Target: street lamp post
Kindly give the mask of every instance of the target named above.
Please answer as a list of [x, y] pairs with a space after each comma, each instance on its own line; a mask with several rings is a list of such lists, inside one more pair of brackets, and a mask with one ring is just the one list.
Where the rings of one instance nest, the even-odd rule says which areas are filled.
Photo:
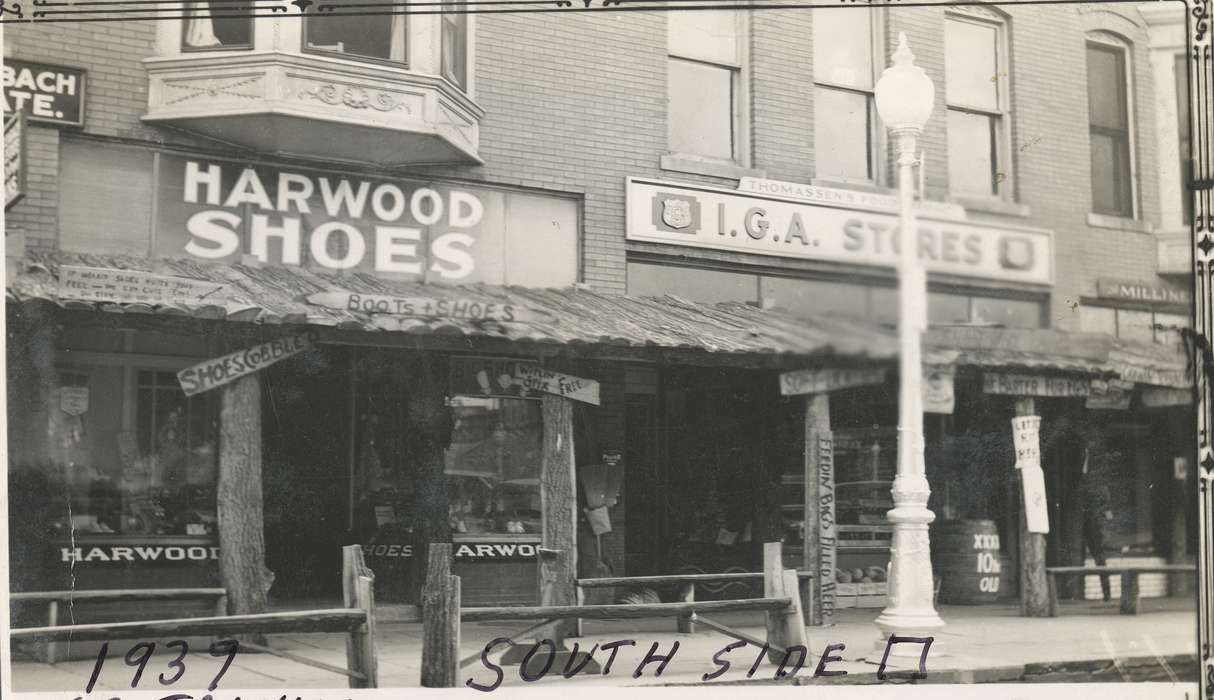
[[[893, 527], [888, 578], [888, 604], [875, 622], [883, 636], [877, 646], [883, 650], [890, 636], [929, 637], [945, 625], [933, 606], [933, 585], [928, 528], [935, 515], [926, 507], [930, 493], [925, 471], [922, 396], [921, 336], [927, 325], [927, 300], [926, 277], [918, 252], [914, 205], [914, 168], [917, 140], [931, 113], [935, 95], [933, 82], [914, 61], [904, 33], [900, 33], [892, 64], [883, 73], [875, 89], [876, 108], [897, 147], [900, 206], [899, 249], [899, 336], [900, 352], [899, 421], [897, 471], [892, 488], [894, 507], [887, 516]], [[918, 656], [922, 649], [916, 645], [894, 645], [890, 656]]]

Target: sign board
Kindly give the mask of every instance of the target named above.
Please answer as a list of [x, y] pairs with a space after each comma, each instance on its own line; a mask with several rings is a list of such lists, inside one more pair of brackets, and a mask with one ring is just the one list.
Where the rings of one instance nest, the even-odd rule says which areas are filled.
[[1189, 405], [1193, 403], [1193, 393], [1191, 389], [1180, 389], [1164, 387], [1143, 386], [1141, 394], [1142, 404], [1147, 407], [1161, 407]]
[[836, 604], [836, 577], [838, 534], [835, 518], [835, 474], [833, 454], [833, 437], [828, 433], [818, 435], [816, 446], [817, 509], [819, 517], [817, 524], [807, 523], [807, 527], [818, 527], [819, 561], [818, 586], [820, 593], [822, 624], [826, 625], [831, 624]]
[[60, 407], [63, 412], [73, 416], [80, 416], [87, 412], [89, 407], [89, 388], [85, 386], [64, 386], [59, 389]]
[[65, 126], [84, 126], [85, 90], [86, 74], [83, 69], [31, 62], [5, 57], [0, 75], [3, 103], [0, 107], [6, 115], [22, 112], [32, 121], [45, 124]]
[[1134, 385], [1128, 382], [1123, 382], [1115, 379], [1107, 380], [1091, 379], [1090, 393], [1086, 401], [1086, 408], [1093, 409], [1124, 410], [1129, 409]]
[[27, 191], [26, 180], [27, 170], [25, 117], [23, 113], [18, 113], [6, 119], [4, 125], [4, 172], [6, 196], [5, 205], [6, 211], [22, 199]]
[[502, 322], [532, 322], [538, 315], [529, 309], [517, 305], [469, 298], [443, 299], [428, 297], [400, 297], [384, 295], [334, 291], [313, 294], [307, 297], [307, 303], [327, 308], [367, 313], [430, 318], [444, 318], [464, 320], [488, 320]]
[[1014, 446], [1016, 457], [1015, 465], [1016, 469], [1035, 468], [1040, 469], [1039, 433], [1041, 418], [1037, 416], [1017, 416], [1012, 419], [1012, 427]]
[[190, 561], [218, 561], [219, 546], [165, 546], [159, 545], [137, 546], [104, 546], [68, 547], [59, 547], [61, 562], [84, 563], [147, 562], [168, 563]]
[[955, 395], [954, 391], [955, 373], [955, 368], [951, 366], [924, 366], [922, 376], [922, 396], [923, 412], [928, 413], [953, 414], [955, 407]]
[[1193, 379], [1190, 372], [1180, 369], [1159, 369], [1128, 364], [1124, 363], [1117, 367], [1117, 374], [1125, 381], [1162, 387], [1169, 387], [1189, 390], [1193, 385]]
[[[456, 559], [533, 559], [538, 556], [539, 543], [500, 543], [457, 542], [452, 556]], [[363, 544], [363, 550], [368, 557], [383, 558], [412, 558], [414, 554], [414, 544], [407, 542], [396, 543], [382, 542]]]
[[1181, 289], [1155, 284], [1109, 279], [1097, 279], [1097, 293], [1100, 298], [1128, 301], [1157, 305], [1180, 306], [1188, 306], [1192, 301], [1191, 291], [1187, 289]]
[[[737, 191], [631, 178], [627, 182], [626, 235], [628, 240], [867, 266], [892, 268], [898, 261], [898, 215], [891, 213], [855, 209], [838, 205], [811, 203]], [[918, 249], [927, 271], [991, 280], [1047, 285], [1053, 282], [1052, 233], [1046, 230], [1009, 227], [1003, 224], [958, 222], [923, 217], [918, 224]]]
[[545, 369], [532, 364], [520, 364], [515, 365], [514, 376], [515, 382], [522, 385], [526, 390], [543, 392], [594, 405], [600, 405], [600, 385], [598, 381], [573, 376]]
[[309, 349], [313, 346], [310, 335], [305, 333], [275, 340], [207, 361], [180, 371], [177, 375], [179, 383], [187, 396], [192, 396], [224, 385]]
[[1046, 494], [1043, 470], [1039, 467], [1025, 467], [1021, 472], [1023, 487], [1026, 524], [1027, 531], [1031, 533], [1048, 534], [1049, 530], [1048, 505]]
[[[858, 190], [828, 187], [750, 177], [742, 177], [737, 191], [771, 196], [784, 199], [823, 204], [866, 210], [882, 211], [897, 214], [901, 211], [898, 196]], [[958, 204], [928, 200], [917, 200], [915, 205], [918, 215], [957, 220], [964, 220], [966, 216], [964, 208]]]
[[983, 372], [983, 392], [990, 394], [1042, 397], [1087, 397], [1090, 392], [1090, 384], [1087, 379], [1067, 377], [991, 372]]
[[568, 286], [577, 282], [580, 217], [577, 200], [475, 185], [428, 180], [382, 179], [327, 170], [283, 169], [259, 164], [161, 154], [157, 186], [155, 256], [237, 264], [246, 256], [268, 266], [299, 267], [320, 272], [346, 271], [370, 274], [379, 278], [418, 282], [510, 284], [547, 288]]
[[863, 368], [841, 369], [834, 368], [785, 372], [780, 375], [780, 387], [782, 395], [816, 394], [849, 388], [884, 383], [887, 373], [887, 368], [879, 367], [877, 368]]
[[534, 393], [528, 390], [515, 380], [516, 368], [519, 364], [537, 365], [534, 361], [521, 361], [517, 359], [473, 356], [457, 356], [451, 358], [449, 392], [451, 396], [497, 397], [508, 398], [538, 398]]
[[129, 304], [138, 303], [157, 305], [193, 305], [222, 304], [226, 298], [227, 289], [223, 284], [189, 278], [156, 274], [139, 271], [64, 265], [59, 267], [58, 298], [91, 301], [104, 301]]

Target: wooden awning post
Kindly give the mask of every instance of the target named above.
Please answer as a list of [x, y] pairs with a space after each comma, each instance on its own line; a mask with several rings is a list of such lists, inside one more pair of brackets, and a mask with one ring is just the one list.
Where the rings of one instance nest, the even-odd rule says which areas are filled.
[[829, 393], [817, 393], [806, 396], [804, 419], [804, 455], [803, 472], [804, 494], [802, 567], [805, 571], [817, 574], [817, 585], [809, 585], [809, 578], [802, 582], [801, 591], [805, 605], [806, 623], [810, 625], [832, 625], [835, 602], [835, 580], [837, 533], [835, 524], [833, 443], [830, 422]]
[[[573, 408], [571, 400], [559, 396], [547, 394], [542, 397], [543, 430], [541, 475], [542, 549], [540, 560], [540, 606], [576, 605], [575, 587], [577, 575], [576, 508]], [[572, 634], [571, 623], [567, 620], [553, 626], [556, 638], [563, 638]]]
[[[266, 598], [271, 581], [265, 564], [264, 505], [262, 486], [262, 448], [261, 373], [253, 373], [242, 377], [220, 388], [221, 395], [219, 460], [217, 494], [220, 576], [227, 593], [231, 613], [237, 615], [264, 613], [266, 609]], [[249, 641], [265, 645], [264, 635], [256, 635]]]
[[[1036, 617], [1046, 617], [1050, 615], [1049, 593], [1046, 572], [1046, 534], [1028, 532], [1027, 515], [1027, 507], [1024, 501], [1025, 486], [1024, 481], [1026, 477], [1025, 470], [1021, 470], [1020, 481], [1020, 542], [1021, 616]], [[1034, 397], [1018, 397], [1015, 401], [1015, 413], [1017, 417], [1036, 415]]]

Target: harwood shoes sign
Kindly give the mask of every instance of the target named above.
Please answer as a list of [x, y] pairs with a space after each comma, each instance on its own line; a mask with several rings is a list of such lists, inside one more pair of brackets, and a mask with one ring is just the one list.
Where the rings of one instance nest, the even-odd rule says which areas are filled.
[[[894, 267], [898, 257], [898, 215], [859, 208], [854, 204], [795, 201], [759, 194], [630, 178], [627, 183], [627, 240], [726, 250], [753, 254], [828, 261], [869, 266]], [[918, 226], [919, 253], [928, 271], [994, 280], [1051, 285], [1053, 279], [1051, 231], [981, 224], [922, 216]]]

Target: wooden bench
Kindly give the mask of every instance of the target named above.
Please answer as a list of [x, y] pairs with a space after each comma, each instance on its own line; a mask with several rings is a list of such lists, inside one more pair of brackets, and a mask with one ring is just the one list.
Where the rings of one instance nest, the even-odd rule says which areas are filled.
[[[215, 616], [225, 616], [227, 612], [227, 591], [223, 588], [168, 588], [164, 589], [130, 589], [94, 590], [15, 592], [10, 595], [10, 601], [14, 602], [21, 601], [44, 602], [48, 604], [47, 627], [55, 627], [59, 625], [59, 603], [64, 602], [73, 603], [86, 601], [175, 600], [188, 600], [192, 599], [213, 600], [213, 608]], [[57, 661], [57, 644], [52, 641], [46, 644], [46, 661], [53, 664]]]
[[1146, 573], [1163, 573], [1167, 574], [1188, 573], [1196, 573], [1196, 567], [1191, 565], [1107, 565], [1105, 566], [1070, 566], [1046, 567], [1049, 601], [1049, 613], [1051, 617], [1058, 617], [1058, 598], [1056, 580], [1058, 575], [1110, 575], [1121, 574], [1121, 599], [1120, 610], [1121, 614], [1139, 614], [1139, 598], [1138, 575]]

